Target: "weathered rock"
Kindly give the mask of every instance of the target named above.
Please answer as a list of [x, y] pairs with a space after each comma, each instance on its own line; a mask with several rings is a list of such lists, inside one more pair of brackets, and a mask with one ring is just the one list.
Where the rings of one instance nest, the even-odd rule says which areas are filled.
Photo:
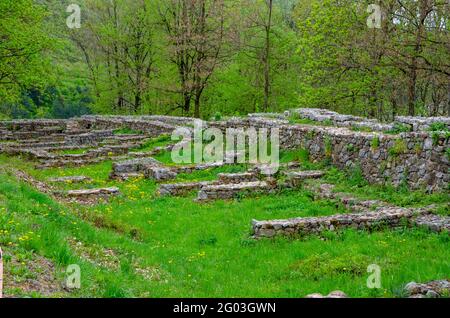
[[182, 183], [166, 184], [161, 184], [159, 187], [159, 194], [163, 196], [182, 196], [187, 194], [195, 190], [200, 190], [202, 187], [215, 184], [216, 182], [212, 181], [210, 182], [205, 181], [201, 182]]
[[120, 194], [120, 192], [119, 188], [113, 187], [109, 188], [88, 189], [76, 190], [70, 190], [65, 193], [66, 197], [75, 199], [77, 201], [86, 202], [94, 200], [103, 199], [107, 199], [112, 196], [115, 196]]
[[123, 161], [113, 163], [113, 170], [111, 174], [112, 177], [118, 176], [122, 174], [129, 173], [144, 173], [146, 168], [162, 166], [162, 163], [155, 159], [151, 157], [144, 158], [140, 158]]
[[343, 298], [348, 298], [348, 297], [344, 292], [337, 290], [338, 291], [334, 291], [330, 292], [327, 296], [325, 296], [319, 293], [315, 293], [307, 295], [305, 298]]
[[210, 185], [202, 187], [198, 194], [197, 201], [202, 201], [222, 199], [230, 199], [234, 198], [243, 193], [256, 193], [260, 192], [267, 193], [271, 192], [274, 190], [273, 186], [269, 183], [265, 181], [257, 181], [255, 182], [245, 182], [236, 184], [232, 184]]
[[49, 182], [62, 183], [74, 183], [91, 182], [92, 180], [91, 178], [84, 176], [65, 176], [67, 177], [62, 177], [52, 178], [48, 179]]
[[372, 212], [368, 212], [345, 214], [339, 214], [330, 216], [318, 217], [311, 217], [297, 218], [282, 220], [260, 221], [253, 220], [253, 238], [272, 237], [279, 235], [289, 236], [294, 235], [304, 235], [319, 234], [324, 231], [330, 230], [334, 231], [340, 229], [351, 228], [371, 230], [384, 226], [391, 227], [397, 227], [401, 225], [403, 220], [412, 220], [417, 214], [421, 212], [416, 210], [397, 207], [384, 207]]
[[317, 179], [323, 177], [325, 173], [322, 171], [286, 171], [285, 174], [287, 176], [289, 184], [294, 187], [296, 187], [300, 185], [304, 180], [309, 179]]
[[243, 173], [219, 173], [218, 176], [219, 182], [225, 184], [235, 184], [245, 182], [251, 182], [258, 181], [258, 179], [255, 173], [247, 172]]
[[433, 281], [426, 283], [420, 283], [412, 282], [408, 283], [405, 287], [405, 293], [411, 298], [436, 298], [450, 295], [450, 280], [446, 279], [447, 280], [439, 280]]
[[450, 217], [448, 216], [444, 216], [429, 214], [425, 215], [424, 215], [417, 217], [414, 221], [414, 223], [418, 226], [425, 227], [432, 231], [437, 232], [448, 231], [446, 232], [450, 233]]
[[146, 167], [144, 174], [147, 179], [152, 179], [157, 181], [161, 181], [170, 180], [176, 178], [177, 174], [178, 173], [169, 168], [165, 167], [150, 166], [152, 167]]
[[[405, 183], [412, 188], [426, 188], [429, 192], [447, 189], [450, 178], [449, 174], [450, 162], [447, 151], [450, 140], [444, 132], [432, 132], [428, 131], [433, 124], [439, 123], [444, 128], [449, 128], [450, 117], [396, 117], [395, 122], [386, 124], [356, 116], [338, 114], [332, 111], [317, 109], [301, 109], [282, 114], [254, 114], [246, 118], [233, 118], [229, 120], [205, 123], [205, 127], [211, 127], [223, 130], [230, 128], [240, 131], [247, 128], [279, 129], [280, 147], [285, 150], [302, 148], [307, 150], [312, 161], [327, 160], [340, 169], [360, 167], [362, 175], [369, 183], [376, 184], [390, 183], [396, 186]], [[185, 117], [155, 116], [83, 116], [79, 118], [67, 120], [20, 120], [0, 122], [0, 141], [14, 141], [15, 145], [0, 145], [0, 151], [15, 155], [23, 155], [40, 161], [39, 168], [90, 164], [110, 159], [109, 152], [116, 156], [127, 155], [130, 149], [147, 137], [169, 134], [179, 125], [188, 129], [192, 128], [192, 121]], [[104, 145], [103, 149], [97, 149], [78, 155], [59, 155], [51, 153], [52, 149], [74, 147], [98, 147]], [[291, 124], [282, 118], [296, 114], [301, 118], [305, 118], [315, 121], [318, 125]], [[114, 129], [127, 128], [142, 131], [144, 135], [113, 135]], [[395, 130], [399, 124], [413, 131], [397, 134], [386, 134], [385, 130]], [[262, 170], [265, 174], [271, 175], [279, 170], [273, 172]], [[194, 170], [192, 166], [185, 168], [187, 172]], [[136, 157], [149, 155], [135, 153]], [[229, 157], [226, 153], [225, 160]], [[31, 150], [43, 150], [38, 152]]]

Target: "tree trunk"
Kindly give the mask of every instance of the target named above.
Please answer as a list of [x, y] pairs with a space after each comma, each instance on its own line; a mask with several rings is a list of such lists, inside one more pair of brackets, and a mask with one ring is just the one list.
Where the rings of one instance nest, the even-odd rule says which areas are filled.
[[200, 118], [200, 106], [201, 94], [197, 93], [195, 97], [194, 106], [194, 117], [196, 118]]
[[269, 12], [269, 16], [268, 23], [265, 29], [266, 33], [265, 42], [265, 49], [263, 61], [264, 65], [264, 98], [263, 111], [265, 112], [269, 109], [270, 87], [270, 37], [272, 17], [273, 0], [268, 0]]
[[184, 92], [183, 95], [183, 115], [188, 115], [190, 110], [191, 97], [189, 93], [188, 92]]
[[417, 70], [417, 60], [414, 56], [413, 59], [411, 66], [409, 79], [408, 90], [408, 115], [411, 116], [415, 116], [415, 111], [416, 91]]

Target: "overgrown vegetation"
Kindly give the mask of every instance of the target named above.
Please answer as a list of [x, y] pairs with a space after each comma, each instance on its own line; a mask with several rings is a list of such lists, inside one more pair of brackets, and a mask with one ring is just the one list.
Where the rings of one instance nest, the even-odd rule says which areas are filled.
[[[351, 230], [324, 233], [320, 238], [314, 236], [293, 240], [282, 238], [257, 241], [250, 239], [250, 223], [252, 219], [280, 219], [303, 216], [320, 216], [347, 212], [334, 201], [318, 200], [308, 191], [300, 189], [283, 191], [273, 195], [245, 196], [229, 201], [218, 201], [202, 204], [193, 202], [194, 193], [184, 198], [160, 197], [156, 194], [157, 185], [153, 181], [139, 178], [121, 182], [110, 180], [111, 162], [75, 168], [36, 170], [31, 163], [18, 158], [0, 155], [0, 241], [5, 253], [5, 266], [16, 283], [7, 280], [5, 293], [9, 295], [39, 297], [44, 295], [70, 297], [298, 297], [314, 292], [328, 293], [333, 290], [343, 290], [352, 297], [399, 297], [404, 284], [410, 281], [427, 281], [449, 275], [447, 261], [450, 256], [448, 234], [434, 234], [425, 230], [404, 228], [396, 230], [384, 229], [371, 233]], [[280, 153], [282, 162], [299, 161], [304, 169], [327, 169], [324, 181], [336, 184], [336, 191], [351, 193], [362, 198], [384, 200], [400, 206], [425, 206], [432, 203], [437, 205], [439, 214], [448, 215], [448, 193], [427, 194], [423, 191], [411, 191], [406, 188], [368, 185], [358, 165], [346, 172], [320, 163], [310, 163], [308, 151], [300, 149]], [[18, 181], [8, 172], [10, 168], [19, 168], [41, 181], [56, 177], [82, 174], [93, 179], [91, 184], [66, 184], [54, 185], [62, 189], [72, 189], [81, 187], [118, 186], [123, 194], [107, 203], [100, 203], [93, 206], [57, 203], [47, 196]], [[220, 172], [241, 172], [248, 168], [242, 165], [234, 165], [177, 176], [177, 182], [215, 179]], [[64, 270], [68, 264], [79, 264], [82, 271], [82, 289], [67, 291], [58, 287], [64, 278]], [[24, 288], [28, 280], [37, 277], [25, 269], [33, 264], [52, 278], [50, 287], [34, 290]], [[367, 265], [376, 263], [382, 267], [382, 288], [377, 290], [366, 289]], [[149, 149], [169, 143], [168, 137], [159, 137], [146, 144]], [[162, 152], [157, 158], [169, 164], [171, 157]]]
[[[0, 118], [68, 117], [91, 113], [118, 114], [165, 114], [198, 116], [208, 119], [262, 111], [277, 112], [297, 106], [326, 108], [390, 121], [394, 115], [444, 115], [448, 113], [448, 83], [449, 37], [445, 24], [448, 5], [441, 1], [403, 1], [387, 0], [380, 3], [383, 16], [380, 29], [371, 29], [366, 25], [372, 14], [366, 10], [370, 2], [363, 0], [272, 0], [268, 1], [256, 0], [160, 0], [126, 1], [80, 0], [81, 29], [69, 29], [65, 23], [67, 3], [47, 0], [3, 0], [0, 6], [0, 37], [7, 40], [0, 43]], [[395, 132], [407, 131], [408, 127], [396, 127]]]

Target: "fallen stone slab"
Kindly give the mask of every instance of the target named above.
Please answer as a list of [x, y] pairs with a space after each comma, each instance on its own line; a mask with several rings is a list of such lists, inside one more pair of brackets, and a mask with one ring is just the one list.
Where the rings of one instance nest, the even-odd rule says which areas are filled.
[[60, 177], [52, 178], [48, 179], [49, 182], [60, 183], [76, 183], [91, 182], [92, 180], [92, 178], [84, 176], [67, 176], [65, 177]]
[[279, 235], [289, 236], [294, 235], [306, 235], [319, 234], [324, 231], [333, 231], [348, 228], [354, 228], [360, 230], [371, 230], [380, 226], [397, 227], [402, 224], [402, 220], [406, 220], [410, 221], [420, 213], [427, 213], [426, 211], [395, 207], [383, 207], [376, 211], [359, 213], [343, 214], [339, 214], [330, 216], [318, 217], [308, 217], [288, 219], [285, 220], [253, 221], [253, 238], [273, 237]]
[[406, 285], [404, 289], [406, 294], [410, 298], [431, 298], [448, 297], [450, 294], [450, 280], [446, 279], [444, 280], [437, 280], [426, 283], [421, 283], [411, 282]]
[[161, 184], [158, 191], [161, 196], [182, 196], [186, 195], [195, 190], [200, 190], [202, 187], [216, 184], [218, 182], [214, 181], [204, 181], [200, 182], [181, 183], [165, 184]]
[[70, 200], [73, 200], [80, 203], [93, 203], [101, 199], [107, 199], [112, 196], [120, 195], [120, 189], [116, 187], [112, 187], [108, 188], [85, 189], [77, 190], [70, 190], [62, 195]]
[[204, 201], [222, 199], [231, 199], [236, 197], [240, 194], [245, 193], [259, 193], [257, 192], [269, 193], [273, 191], [276, 187], [271, 182], [261, 181], [254, 182], [245, 182], [237, 184], [227, 184], [213, 185], [205, 186], [201, 188], [198, 194], [197, 201]]

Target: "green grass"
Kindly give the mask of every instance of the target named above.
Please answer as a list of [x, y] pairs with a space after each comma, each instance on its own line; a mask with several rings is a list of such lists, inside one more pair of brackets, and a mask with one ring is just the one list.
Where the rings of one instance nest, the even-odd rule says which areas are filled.
[[[79, 264], [82, 272], [82, 289], [58, 293], [52, 296], [77, 297], [301, 297], [313, 292], [328, 293], [337, 289], [345, 291], [350, 297], [401, 297], [402, 286], [411, 281], [419, 282], [450, 277], [450, 249], [448, 234], [435, 234], [419, 229], [386, 230], [372, 233], [349, 230], [339, 233], [327, 232], [320, 238], [316, 236], [300, 239], [251, 240], [251, 220], [280, 219], [305, 216], [320, 216], [346, 212], [341, 206], [331, 201], [313, 201], [311, 193], [303, 190], [286, 190], [276, 194], [199, 204], [193, 201], [194, 194], [184, 198], [159, 197], [156, 193], [157, 185], [151, 180], [137, 179], [121, 182], [107, 180], [111, 169], [111, 162], [77, 168], [34, 170], [32, 163], [13, 157], [0, 156], [0, 167], [19, 167], [41, 181], [55, 176], [84, 175], [95, 180], [89, 186], [118, 186], [123, 194], [107, 203], [87, 207], [74, 204], [61, 205], [5, 172], [0, 171], [0, 244], [4, 247], [6, 268], [11, 264], [10, 258], [18, 256], [25, 264], [36, 260], [36, 255], [41, 255], [56, 264], [56, 279], [61, 282], [64, 278], [63, 271], [68, 264]], [[325, 181], [337, 184], [337, 190], [349, 192], [359, 196], [382, 199], [406, 206], [419, 206], [437, 202], [442, 204], [448, 202], [448, 193], [428, 194], [367, 185], [357, 171], [347, 174], [320, 164], [309, 163], [307, 152], [301, 150], [281, 153], [281, 162], [298, 160], [307, 168], [329, 168]], [[219, 172], [237, 172], [246, 170], [245, 164], [218, 168], [179, 176], [175, 182], [214, 179]], [[374, 290], [366, 288], [367, 265], [377, 263], [382, 269], [382, 289]], [[20, 280], [29, 277], [26, 267], [14, 266], [14, 277]], [[42, 294], [8, 289], [4, 292], [37, 297]], [[57, 185], [62, 189], [75, 188], [81, 185]], [[112, 265], [105, 264], [104, 255], [109, 253]]]
[[112, 132], [116, 135], [139, 135], [143, 133], [141, 130], [135, 130], [128, 127], [122, 127], [124, 128], [117, 129]]
[[146, 141], [140, 146], [133, 149], [131, 150], [134, 151], [143, 152], [147, 152], [152, 150], [156, 147], [160, 147], [168, 145], [171, 141], [171, 139], [169, 135], [163, 135], [156, 138], [151, 138]]

